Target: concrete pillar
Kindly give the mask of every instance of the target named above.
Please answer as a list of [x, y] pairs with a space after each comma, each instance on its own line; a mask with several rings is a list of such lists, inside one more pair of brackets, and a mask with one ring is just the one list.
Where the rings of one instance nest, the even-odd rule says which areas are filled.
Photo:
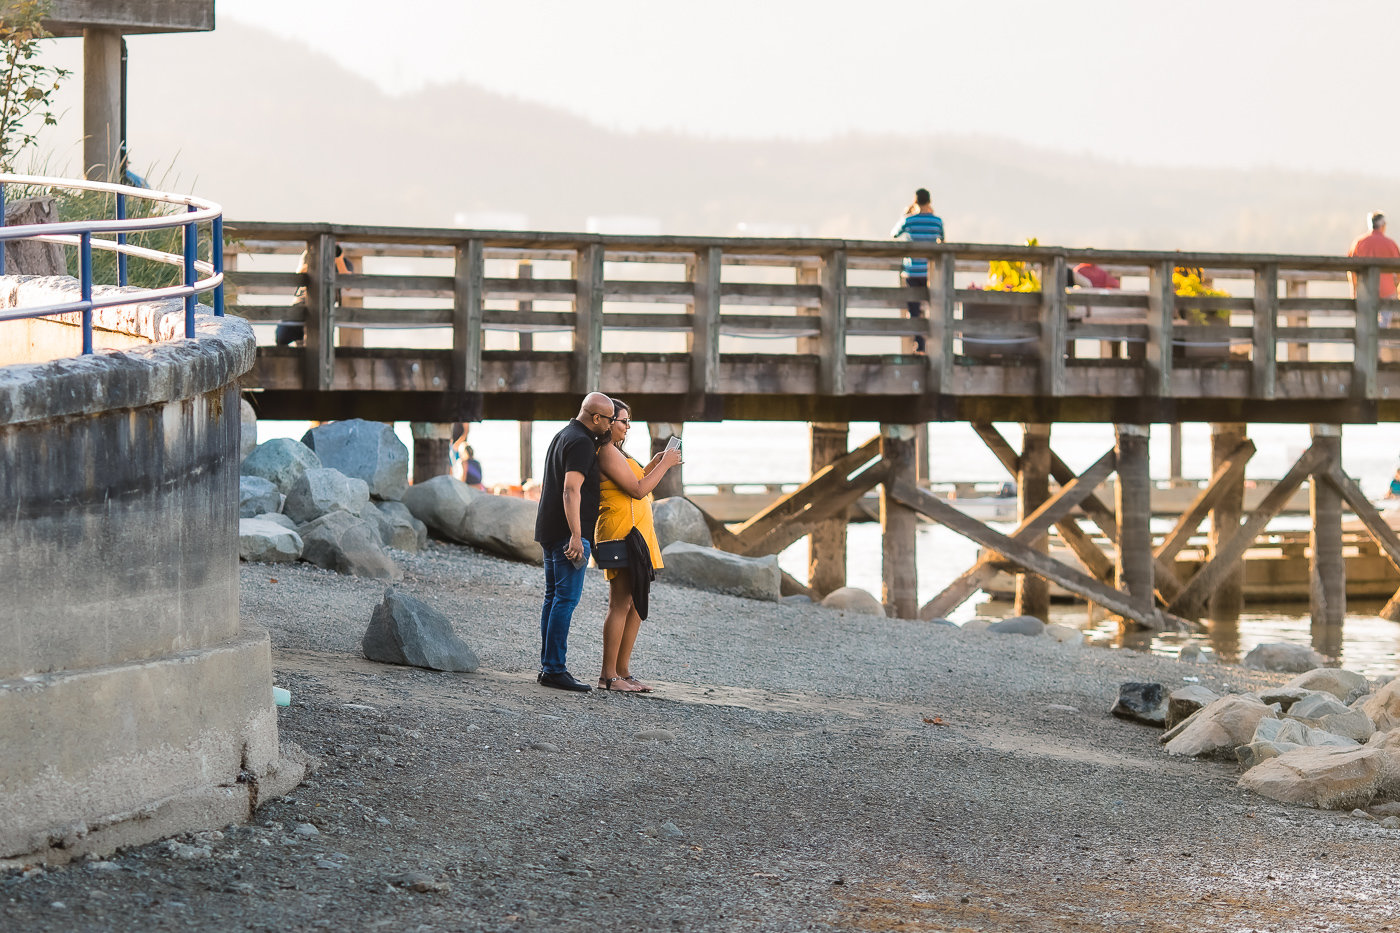
[[83, 82], [84, 144], [83, 148], [84, 174], [89, 179], [107, 181], [110, 170], [119, 169], [121, 125], [121, 55], [122, 37], [119, 31], [107, 28], [85, 28], [83, 33], [84, 43]]
[[[1022, 424], [1023, 442], [1017, 477], [1017, 503], [1018, 521], [1023, 521], [1049, 498], [1049, 479], [1051, 466], [1050, 439], [1051, 424]], [[1031, 615], [1048, 622], [1050, 598], [1048, 581], [1036, 575], [1023, 573], [1016, 576], [1014, 612], [1018, 615]], [[1039, 544], [1039, 551], [1048, 552], [1048, 539]]]
[[895, 501], [889, 493], [889, 487], [898, 482], [915, 482], [915, 426], [882, 423], [880, 441], [881, 457], [895, 466], [886, 483], [881, 485], [880, 514], [882, 534], [882, 601], [888, 616], [912, 620], [918, 617], [916, 544], [917, 518], [914, 511]]
[[[1310, 609], [1313, 625], [1340, 626], [1344, 619], [1346, 607], [1346, 584], [1342, 537], [1342, 499], [1339, 491], [1315, 473], [1310, 479], [1311, 543], [1310, 576]], [[1341, 463], [1341, 425], [1313, 424], [1312, 429], [1313, 445], [1330, 454], [1330, 462]]]
[[[651, 451], [653, 457], [664, 449], [672, 436], [681, 437], [684, 425], [680, 423], [647, 422], [651, 440]], [[683, 495], [683, 466], [677, 466], [666, 473], [654, 490], [655, 499], [659, 499]]]
[[[1208, 543], [1210, 556], [1214, 556], [1227, 538], [1240, 527], [1244, 509], [1244, 480], [1242, 476], [1218, 501], [1216, 507], [1211, 510]], [[1230, 621], [1238, 618], [1243, 609], [1244, 566], [1242, 561], [1225, 576], [1210, 597], [1207, 606], [1207, 616], [1214, 621]], [[1247, 439], [1247, 423], [1212, 423], [1211, 466], [1212, 475], [1235, 449]]]
[[[808, 584], [821, 598], [846, 584], [847, 540], [847, 517], [843, 515], [818, 524], [809, 535], [809, 559]], [[848, 452], [849, 425], [845, 423], [811, 423], [810, 466], [813, 474]]]
[[1151, 506], [1151, 483], [1149, 467], [1150, 425], [1119, 424], [1115, 425], [1117, 466], [1117, 481], [1115, 485], [1116, 511], [1118, 523], [1118, 555], [1115, 569], [1118, 589], [1128, 594], [1145, 607], [1153, 604], [1154, 566], [1150, 526]]
[[452, 424], [411, 422], [410, 428], [414, 443], [413, 448], [413, 483], [425, 482], [436, 476], [450, 474], [450, 454], [452, 439]]

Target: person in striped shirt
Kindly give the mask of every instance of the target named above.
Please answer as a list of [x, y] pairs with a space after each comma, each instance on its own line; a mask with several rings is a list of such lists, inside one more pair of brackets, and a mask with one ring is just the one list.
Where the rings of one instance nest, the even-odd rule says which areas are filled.
[[[897, 239], [943, 242], [944, 238], [943, 222], [933, 211], [930, 194], [927, 189], [919, 188], [915, 194], [915, 200], [906, 210], [905, 215], [896, 225], [891, 235]], [[926, 287], [928, 279], [928, 260], [906, 257], [903, 261], [902, 276], [907, 287]], [[910, 318], [923, 318], [922, 302], [912, 301], [908, 303]], [[922, 353], [926, 350], [923, 336], [915, 336], [915, 352]]]

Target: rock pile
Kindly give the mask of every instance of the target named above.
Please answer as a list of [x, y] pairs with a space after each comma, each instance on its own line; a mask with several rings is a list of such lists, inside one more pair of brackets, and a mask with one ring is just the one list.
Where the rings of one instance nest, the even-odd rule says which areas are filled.
[[[240, 558], [245, 560], [270, 562], [304, 560], [341, 573], [390, 580], [399, 579], [403, 573], [384, 548], [414, 553], [426, 545], [427, 529], [397, 498], [402, 494], [399, 473], [406, 485], [407, 451], [388, 425], [356, 420], [317, 426], [306, 436], [319, 444], [327, 459], [298, 441], [278, 437], [256, 447], [242, 462], [240, 482]], [[350, 476], [335, 464], [357, 472]]]
[[412, 516], [443, 537], [512, 559], [543, 564], [543, 550], [534, 539], [537, 503], [531, 500], [485, 493], [445, 474], [410, 487], [402, 496], [402, 503]]
[[[1168, 727], [1161, 739], [1168, 754], [1187, 757], [1236, 759], [1244, 770], [1239, 786], [1279, 801], [1329, 809], [1364, 807], [1378, 799], [1400, 798], [1400, 681], [1372, 682], [1359, 673], [1319, 666], [1300, 673], [1286, 685], [1221, 696], [1194, 684], [1166, 695], [1162, 684], [1124, 683], [1111, 713], [1121, 718]], [[1296, 652], [1254, 652], [1257, 663], [1295, 664], [1303, 655]], [[1159, 709], [1166, 713], [1161, 721], [1155, 717]]]

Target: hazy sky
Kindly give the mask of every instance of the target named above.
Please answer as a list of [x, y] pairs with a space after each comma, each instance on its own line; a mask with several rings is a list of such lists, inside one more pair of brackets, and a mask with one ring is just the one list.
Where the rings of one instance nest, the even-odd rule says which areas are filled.
[[665, 129], [726, 136], [826, 136], [842, 133], [984, 133], [1067, 151], [1151, 164], [1284, 167], [1396, 176], [1400, 127], [1393, 101], [1395, 40], [1400, 34], [1400, 4], [1358, 0], [1231, 0], [1130, 3], [1093, 0], [966, 2], [899, 0], [712, 0], [706, 3], [534, 0], [524, 3], [435, 0], [218, 0], [218, 18], [254, 24], [309, 44], [391, 92], [460, 80], [562, 107], [610, 127]]

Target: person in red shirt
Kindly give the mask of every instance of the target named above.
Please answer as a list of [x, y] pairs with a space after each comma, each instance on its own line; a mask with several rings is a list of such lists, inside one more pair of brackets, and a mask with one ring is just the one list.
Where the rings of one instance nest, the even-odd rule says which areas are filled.
[[[1352, 244], [1348, 252], [1347, 257], [1382, 258], [1393, 258], [1400, 259], [1400, 245], [1385, 235], [1386, 219], [1383, 213], [1377, 211], [1368, 215], [1368, 222], [1372, 233], [1357, 238]], [[1379, 277], [1379, 298], [1384, 299], [1395, 298], [1397, 291], [1394, 273], [1381, 273]], [[1356, 293], [1356, 273], [1349, 273], [1354, 298]], [[1383, 321], [1387, 326], [1389, 321]]]
[[1085, 287], [1090, 287], [1106, 289], [1117, 289], [1121, 287], [1120, 280], [1102, 268], [1092, 263], [1079, 263], [1073, 270], [1075, 284]]

